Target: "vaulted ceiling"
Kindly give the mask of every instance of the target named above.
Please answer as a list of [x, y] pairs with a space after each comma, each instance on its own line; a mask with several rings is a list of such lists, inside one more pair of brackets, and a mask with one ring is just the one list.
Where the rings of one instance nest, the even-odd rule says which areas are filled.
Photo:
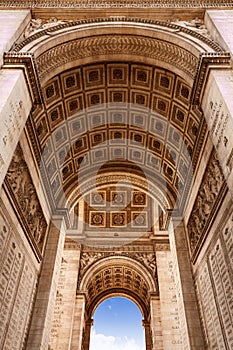
[[182, 78], [170, 71], [149, 65], [123, 61], [121, 62], [104, 62], [96, 64], [80, 66], [63, 72], [48, 81], [43, 88], [43, 95], [45, 103], [43, 110], [33, 116], [33, 124], [39, 141], [47, 175], [56, 203], [62, 203], [65, 194], [66, 199], [83, 183], [92, 177], [102, 174], [134, 174], [147, 180], [162, 191], [170, 206], [174, 205], [176, 201], [180, 204], [185, 196], [185, 190], [187, 175], [192, 174], [198, 149], [197, 140], [199, 136], [199, 130], [203, 122], [201, 114], [191, 108], [191, 87]]

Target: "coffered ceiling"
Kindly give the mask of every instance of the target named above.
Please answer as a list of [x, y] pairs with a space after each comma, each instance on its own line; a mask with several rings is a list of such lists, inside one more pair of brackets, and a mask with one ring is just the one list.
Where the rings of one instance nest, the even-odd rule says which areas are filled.
[[171, 207], [177, 202], [179, 206], [186, 197], [187, 175], [192, 175], [198, 153], [197, 140], [200, 135], [199, 130], [203, 122], [202, 115], [191, 108], [191, 87], [182, 78], [170, 71], [149, 65], [132, 62], [104, 62], [96, 64], [80, 66], [63, 72], [48, 81], [43, 88], [44, 108], [34, 113], [32, 120], [35, 133], [39, 143], [46, 172], [47, 182], [54, 197], [56, 206], [61, 206], [82, 183], [97, 175], [106, 174], [134, 174], [152, 183], [167, 197]]

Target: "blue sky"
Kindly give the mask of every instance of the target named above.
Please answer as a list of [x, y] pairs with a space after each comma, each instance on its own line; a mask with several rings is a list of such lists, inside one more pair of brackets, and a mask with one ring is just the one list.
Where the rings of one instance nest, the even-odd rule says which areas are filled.
[[142, 326], [142, 315], [137, 305], [128, 299], [120, 297], [114, 297], [106, 300], [99, 305], [94, 314], [94, 324], [92, 328], [90, 343], [90, 350], [145, 350], [144, 330]]

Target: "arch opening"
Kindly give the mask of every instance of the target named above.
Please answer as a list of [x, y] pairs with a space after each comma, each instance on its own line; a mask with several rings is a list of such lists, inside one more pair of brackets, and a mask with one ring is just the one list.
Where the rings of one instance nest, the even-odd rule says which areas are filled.
[[[81, 277], [78, 290], [80, 296], [85, 295], [85, 321], [83, 325], [82, 350], [89, 350], [90, 342], [91, 329], [93, 321], [92, 318], [99, 306], [108, 299], [114, 297], [121, 297], [126, 298], [135, 304], [140, 311], [140, 313], [143, 318], [143, 325], [145, 329], [145, 341], [147, 350], [151, 350], [152, 343], [151, 334], [151, 317], [150, 312], [151, 296], [158, 295], [159, 291], [156, 282], [157, 278], [156, 263], [156, 258], [152, 253], [145, 261], [144, 256], [132, 258], [120, 255], [116, 256], [111, 256], [104, 258], [99, 257], [94, 263], [88, 266]], [[124, 349], [123, 344], [121, 349]], [[81, 259], [86, 258], [82, 256]], [[151, 265], [149, 266], [149, 260]]]
[[93, 318], [93, 325], [90, 338], [90, 350], [109, 350], [110, 348], [116, 350], [124, 349], [141, 350], [145, 350], [145, 333], [143, 329], [143, 322], [142, 324], [143, 314], [136, 302], [127, 296], [120, 295], [111, 297], [109, 297], [99, 303], [94, 311]]

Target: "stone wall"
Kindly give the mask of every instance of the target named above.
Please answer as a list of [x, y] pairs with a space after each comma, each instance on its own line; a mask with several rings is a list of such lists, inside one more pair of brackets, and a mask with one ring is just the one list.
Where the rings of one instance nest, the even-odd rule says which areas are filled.
[[1, 199], [0, 201], [0, 321], [0, 348], [5, 350], [22, 349], [26, 339], [36, 290], [36, 286], [38, 275], [39, 265], [34, 256], [27, 241], [24, 240], [22, 230], [19, 223], [15, 217], [14, 223], [9, 215], [11, 211], [9, 203], [6, 209]]
[[[163, 348], [166, 350], [175, 349], [179, 350], [184, 348], [184, 343], [182, 337], [182, 333], [181, 326], [182, 322], [181, 317], [179, 310], [177, 294], [175, 282], [174, 271], [174, 261], [172, 255], [170, 251], [164, 252], [157, 252], [156, 254], [158, 273], [158, 278], [160, 290], [160, 299], [161, 321], [162, 330]], [[156, 350], [156, 342], [154, 345]]]
[[73, 323], [74, 318], [77, 284], [79, 264], [80, 254], [80, 244], [67, 240], [66, 241], [63, 254], [60, 272], [57, 289], [56, 296], [56, 300], [53, 317], [52, 327], [50, 337], [49, 348], [50, 350], [63, 349], [68, 349], [71, 342]]
[[195, 272], [195, 280], [201, 318], [205, 335], [205, 341], [208, 349], [231, 349], [233, 345], [233, 316], [233, 244], [233, 216], [228, 214], [228, 218], [222, 226], [217, 229], [217, 234], [214, 235], [209, 247], [202, 260], [199, 264]]

